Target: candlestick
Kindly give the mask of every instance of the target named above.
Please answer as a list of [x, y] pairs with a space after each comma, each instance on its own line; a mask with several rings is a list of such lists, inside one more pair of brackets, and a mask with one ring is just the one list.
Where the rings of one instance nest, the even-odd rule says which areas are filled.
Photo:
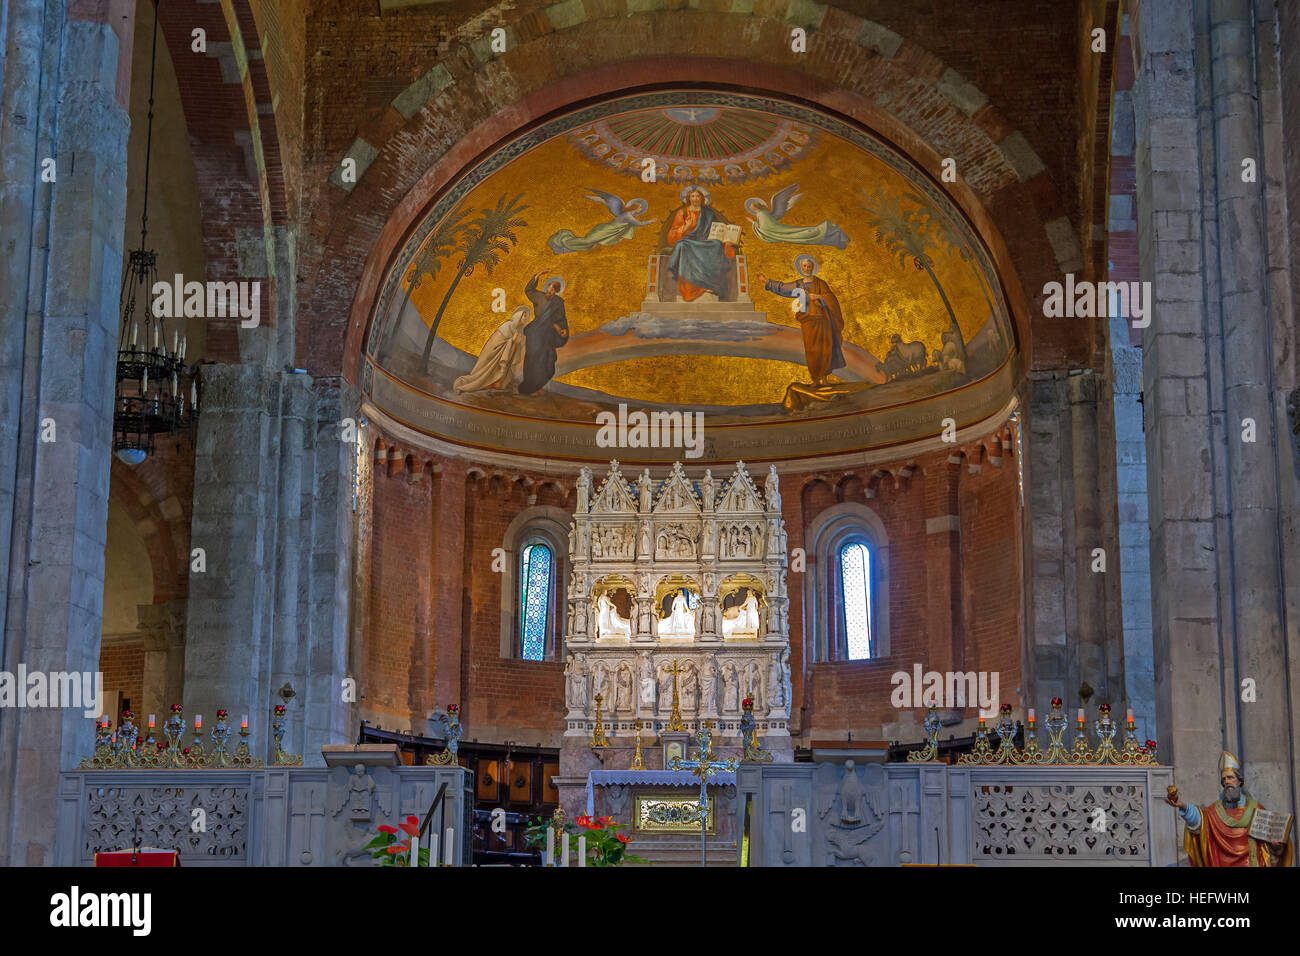
[[410, 862], [410, 867], [417, 867], [419, 864], [419, 835], [412, 835], [410, 853], [411, 857]]
[[445, 845], [445, 861], [446, 865], [451, 866], [455, 865], [454, 852], [454, 828], [446, 828]]
[[585, 867], [586, 847], [586, 840], [585, 835], [580, 835], [578, 839], [578, 865], [580, 868]]
[[554, 858], [554, 837], [555, 833], [554, 828], [548, 825], [546, 829], [546, 842], [544, 859], [543, 863], [545, 867], [552, 867]]

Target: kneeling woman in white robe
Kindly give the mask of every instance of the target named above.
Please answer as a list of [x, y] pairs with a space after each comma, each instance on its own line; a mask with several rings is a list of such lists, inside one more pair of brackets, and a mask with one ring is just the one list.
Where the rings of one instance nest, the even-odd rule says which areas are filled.
[[522, 377], [525, 340], [522, 329], [531, 317], [530, 306], [518, 306], [507, 320], [487, 340], [471, 372], [456, 379], [452, 385], [457, 393], [515, 388]]

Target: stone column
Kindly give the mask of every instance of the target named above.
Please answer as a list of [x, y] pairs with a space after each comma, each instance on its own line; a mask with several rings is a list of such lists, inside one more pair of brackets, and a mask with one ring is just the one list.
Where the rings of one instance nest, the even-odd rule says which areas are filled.
[[[938, 462], [926, 473], [924, 483], [926, 536], [925, 542], [927, 578], [926, 583], [928, 617], [927, 623], [932, 659], [924, 661], [924, 670], [965, 671], [965, 645], [962, 585], [960, 517], [958, 511], [958, 491], [960, 456], [954, 455]], [[967, 702], [967, 709], [978, 708], [978, 701]]]
[[188, 719], [199, 713], [210, 718], [222, 707], [235, 715], [249, 714], [251, 745], [258, 756], [267, 753], [273, 694], [269, 637], [277, 581], [276, 542], [280, 445], [279, 412], [286, 375], [253, 366], [208, 365], [202, 368], [203, 382], [196, 450], [191, 549], [202, 549], [203, 571], [191, 566], [186, 647], [185, 711]]
[[[436, 595], [434, 632], [438, 645], [430, 653], [430, 664], [433, 669], [434, 707], [440, 711], [449, 703], [460, 703], [463, 722], [473, 721], [472, 702], [464, 699], [463, 692], [467, 685], [462, 680], [462, 672], [468, 669], [463, 631], [466, 599], [463, 556], [468, 543], [465, 532], [467, 505], [467, 469], [462, 461], [453, 459], [444, 462], [441, 470], [435, 477], [433, 510], [435, 555], [441, 556], [436, 562]], [[493, 543], [483, 542], [476, 546], [493, 548]]]
[[[96, 671], [99, 658], [114, 380], [125, 207], [127, 112], [116, 91], [119, 56], [130, 58], [109, 23], [64, 17], [109, 16], [108, 11], [73, 11], [37, 0], [11, 0], [6, 6], [0, 108], [0, 233], [5, 238], [0, 272], [0, 482], [0, 633], [3, 637], [2, 669], [13, 672], [21, 663], [31, 671]], [[53, 801], [60, 769], [70, 769], [93, 748], [93, 722], [78, 708], [0, 709], [0, 865], [39, 865], [52, 861], [56, 822]], [[43, 181], [42, 174], [54, 169], [55, 181]]]
[[[1246, 763], [1248, 788], [1268, 806], [1293, 806], [1291, 724], [1286, 679], [1288, 620], [1281, 586], [1294, 554], [1293, 506], [1279, 494], [1279, 474], [1289, 473], [1288, 451], [1278, 448], [1280, 406], [1285, 386], [1293, 383], [1283, 370], [1294, 347], [1287, 296], [1289, 257], [1276, 180], [1281, 164], [1274, 6], [1258, 3], [1263, 22], [1254, 23], [1249, 0], [1198, 0], [1193, 4], [1143, 0], [1134, 41], [1135, 97], [1141, 275], [1154, 286], [1155, 312], [1142, 338], [1150, 505], [1153, 614], [1157, 704], [1163, 760], [1177, 763], [1188, 794], [1218, 792], [1217, 756], [1221, 747], [1235, 751]], [[1245, 159], [1254, 160], [1255, 176], [1242, 178]]]
[[[1051, 696], [1061, 696], [1068, 708], [1080, 706], [1079, 690], [1085, 681], [1095, 690], [1089, 706], [1107, 702], [1121, 714], [1127, 705], [1121, 639], [1114, 467], [1103, 467], [1100, 460], [1112, 435], [1106, 422], [1112, 412], [1095, 375], [1084, 372], [1067, 376], [1038, 374], [1030, 382], [1027, 420], [1023, 434], [1026, 476], [1029, 548], [1028, 615], [1033, 660], [1025, 705], [1043, 710]], [[1098, 548], [1102, 550], [1106, 571], [1095, 570]]]

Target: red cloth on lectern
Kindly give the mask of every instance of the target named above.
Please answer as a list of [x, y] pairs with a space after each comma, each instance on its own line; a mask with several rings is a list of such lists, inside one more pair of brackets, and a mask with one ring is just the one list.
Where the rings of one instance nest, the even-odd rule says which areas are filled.
[[[134, 853], [130, 850], [123, 851], [96, 852], [93, 865], [100, 867], [180, 867], [179, 857], [177, 851], [143, 850]], [[132, 862], [133, 854], [136, 860]]]

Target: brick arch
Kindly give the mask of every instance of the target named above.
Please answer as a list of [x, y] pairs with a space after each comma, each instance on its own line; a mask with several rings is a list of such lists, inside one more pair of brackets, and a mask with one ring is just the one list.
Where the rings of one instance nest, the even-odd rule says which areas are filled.
[[[278, 49], [284, 45], [273, 9], [262, 10], [266, 26], [260, 27], [253, 7], [266, 7], [260, 0], [170, 0], [159, 5], [160, 37], [168, 48], [176, 75], [196, 172], [208, 280], [263, 279], [261, 324], [276, 326], [275, 228], [287, 226], [295, 216], [286, 182], [281, 135], [275, 109], [280, 91], [274, 91], [262, 50], [267, 41]], [[209, 320], [204, 358], [221, 362], [240, 361], [237, 320]], [[206, 53], [192, 51], [194, 29], [205, 30]]]
[[139, 466], [128, 466], [114, 456], [110, 471], [109, 497], [123, 506], [134, 522], [144, 541], [152, 566], [154, 590], [152, 603], [161, 604], [188, 595], [190, 527], [190, 497], [169, 486], [169, 478], [180, 470], [167, 468], [152, 456]]
[[[609, 20], [556, 21], [556, 7], [505, 26], [518, 43], [495, 59], [453, 42], [437, 64], [393, 100], [388, 109], [362, 124], [346, 155], [358, 160], [359, 181], [346, 187], [336, 176], [343, 154], [321, 158], [314, 175], [336, 177], [321, 192], [311, 220], [321, 255], [302, 270], [298, 364], [316, 372], [339, 373], [354, 382], [368, 317], [387, 266], [429, 203], [478, 155], [558, 109], [580, 101], [626, 91], [632, 84], [733, 84], [738, 60], [714, 55], [673, 61], [681, 30], [710, 38], [710, 46], [742, 54], [749, 88], [803, 100], [875, 130], [937, 177], [944, 156], [952, 156], [967, 178], [944, 187], [984, 236], [1004, 283], [1022, 347], [1037, 367], [1056, 367], [1088, 354], [1087, 342], [1077, 343], [1077, 330], [1057, 326], [1041, 347], [1029, 350], [1028, 304], [1042, 299], [1041, 287], [1072, 265], [1079, 246], [1062, 240], [1074, 235], [1059, 188], [1027, 142], [981, 93], [918, 46], [882, 27], [830, 7], [808, 5], [819, 12], [810, 28], [824, 39], [795, 65], [786, 44], [791, 23], [774, 17], [679, 10], [644, 32], [643, 57], [621, 62], [597, 40]], [[554, 74], [533, 88], [498, 81], [514, 63], [533, 63], [547, 61]], [[618, 20], [626, 24], [658, 14], [634, 12]]]

